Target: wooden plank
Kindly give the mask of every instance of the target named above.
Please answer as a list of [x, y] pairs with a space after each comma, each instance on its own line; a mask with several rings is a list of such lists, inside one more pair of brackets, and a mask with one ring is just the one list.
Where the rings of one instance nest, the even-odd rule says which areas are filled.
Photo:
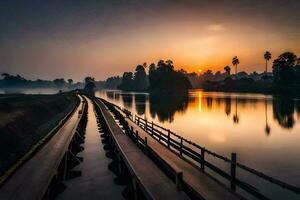
[[182, 192], [177, 190], [176, 186], [146, 155], [132, 142], [128, 136], [124, 134], [111, 115], [106, 109], [104, 105], [100, 100], [96, 100], [99, 106], [109, 128], [112, 134], [113, 138], [120, 153], [125, 163], [134, 177], [136, 178], [138, 183], [144, 192], [144, 193], [148, 199], [188, 199], [187, 195]]
[[189, 163], [185, 160], [181, 158], [176, 154], [171, 151], [166, 147], [161, 144], [153, 138], [148, 135], [142, 128], [138, 126], [133, 122], [127, 118], [126, 119], [130, 127], [133, 127], [134, 131], [138, 131], [141, 137], [148, 137], [148, 146], [154, 151], [156, 155], [160, 156], [160, 159], [164, 161], [168, 166], [177, 170], [181, 170], [183, 173], [183, 182], [192, 190], [198, 194], [200, 198], [207, 199], [217, 200], [230, 199], [243, 199], [240, 196], [232, 192], [227, 188], [218, 182], [213, 179], [209, 176]]
[[67, 149], [75, 131], [80, 119], [78, 113], [82, 105], [81, 101], [80, 104], [76, 109], [72, 116], [69, 119], [59, 130], [35, 155], [16, 171], [12, 177], [0, 188], [0, 199], [10, 200], [31, 199], [29, 200], [41, 199], [46, 192], [52, 178], [55, 174], [58, 167]]

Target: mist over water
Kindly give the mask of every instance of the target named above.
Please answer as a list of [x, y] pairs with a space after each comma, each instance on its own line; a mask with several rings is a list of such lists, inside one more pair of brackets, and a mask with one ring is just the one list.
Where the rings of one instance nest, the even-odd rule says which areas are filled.
[[[220, 154], [229, 157], [231, 152], [236, 152], [238, 161], [269, 175], [294, 185], [300, 186], [300, 158], [299, 154], [300, 128], [300, 99], [284, 96], [276, 96], [257, 94], [253, 94], [210, 92], [204, 92], [200, 90], [190, 90], [188, 98], [178, 97], [167, 98], [167, 97], [155, 98], [146, 93], [132, 93], [117, 91], [98, 91], [96, 95], [127, 109], [158, 124], [173, 131], [178, 134]], [[286, 197], [293, 199], [300, 198], [293, 195], [289, 196], [284, 190], [280, 190], [266, 184], [263, 188], [264, 192], [276, 199]], [[240, 174], [239, 176], [256, 185], [265, 184], [262, 182], [257, 182], [256, 179], [248, 174]]]

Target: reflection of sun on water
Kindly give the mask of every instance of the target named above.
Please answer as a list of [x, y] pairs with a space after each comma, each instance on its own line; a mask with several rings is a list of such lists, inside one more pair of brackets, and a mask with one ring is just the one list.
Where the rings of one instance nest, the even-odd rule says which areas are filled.
[[218, 143], [223, 143], [227, 140], [226, 139], [224, 135], [216, 134], [210, 134], [209, 138], [210, 138], [211, 141]]
[[202, 91], [198, 92], [198, 108], [199, 112], [202, 112]]

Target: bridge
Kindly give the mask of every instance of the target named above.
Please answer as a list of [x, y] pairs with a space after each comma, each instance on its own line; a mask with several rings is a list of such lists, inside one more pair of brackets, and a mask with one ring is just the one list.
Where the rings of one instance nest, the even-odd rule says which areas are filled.
[[[259, 199], [268, 199], [265, 195], [261, 194], [259, 190], [240, 180], [236, 176], [236, 169], [241, 168], [299, 195], [299, 188], [289, 185], [241, 164], [236, 161], [236, 154], [232, 154], [231, 158], [227, 158], [189, 141], [167, 129], [148, 121], [102, 99], [78, 95], [80, 102], [56, 127], [40, 141], [14, 166], [0, 179], [0, 199], [12, 200], [17, 199], [157, 199], [246, 199], [237, 192], [237, 188], [243, 189], [252, 197]], [[208, 161], [204, 155], [212, 155], [229, 164], [230, 172], [228, 173]], [[208, 169], [228, 180], [229, 186], [207, 173]]]

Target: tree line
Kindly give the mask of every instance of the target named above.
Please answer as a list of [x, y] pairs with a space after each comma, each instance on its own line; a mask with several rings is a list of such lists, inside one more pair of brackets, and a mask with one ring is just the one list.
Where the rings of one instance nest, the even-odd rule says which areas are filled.
[[[173, 63], [171, 60], [163, 61], [165, 60], [160, 60], [157, 64], [151, 63], [149, 66], [145, 63], [136, 67], [134, 73], [130, 72], [124, 72], [123, 74], [121, 83], [118, 88], [122, 90], [128, 91], [149, 92], [153, 94], [157, 93], [172, 94], [186, 92], [191, 88], [190, 82], [183, 72], [180, 70], [175, 71]], [[148, 76], [146, 70], [148, 68]]]

